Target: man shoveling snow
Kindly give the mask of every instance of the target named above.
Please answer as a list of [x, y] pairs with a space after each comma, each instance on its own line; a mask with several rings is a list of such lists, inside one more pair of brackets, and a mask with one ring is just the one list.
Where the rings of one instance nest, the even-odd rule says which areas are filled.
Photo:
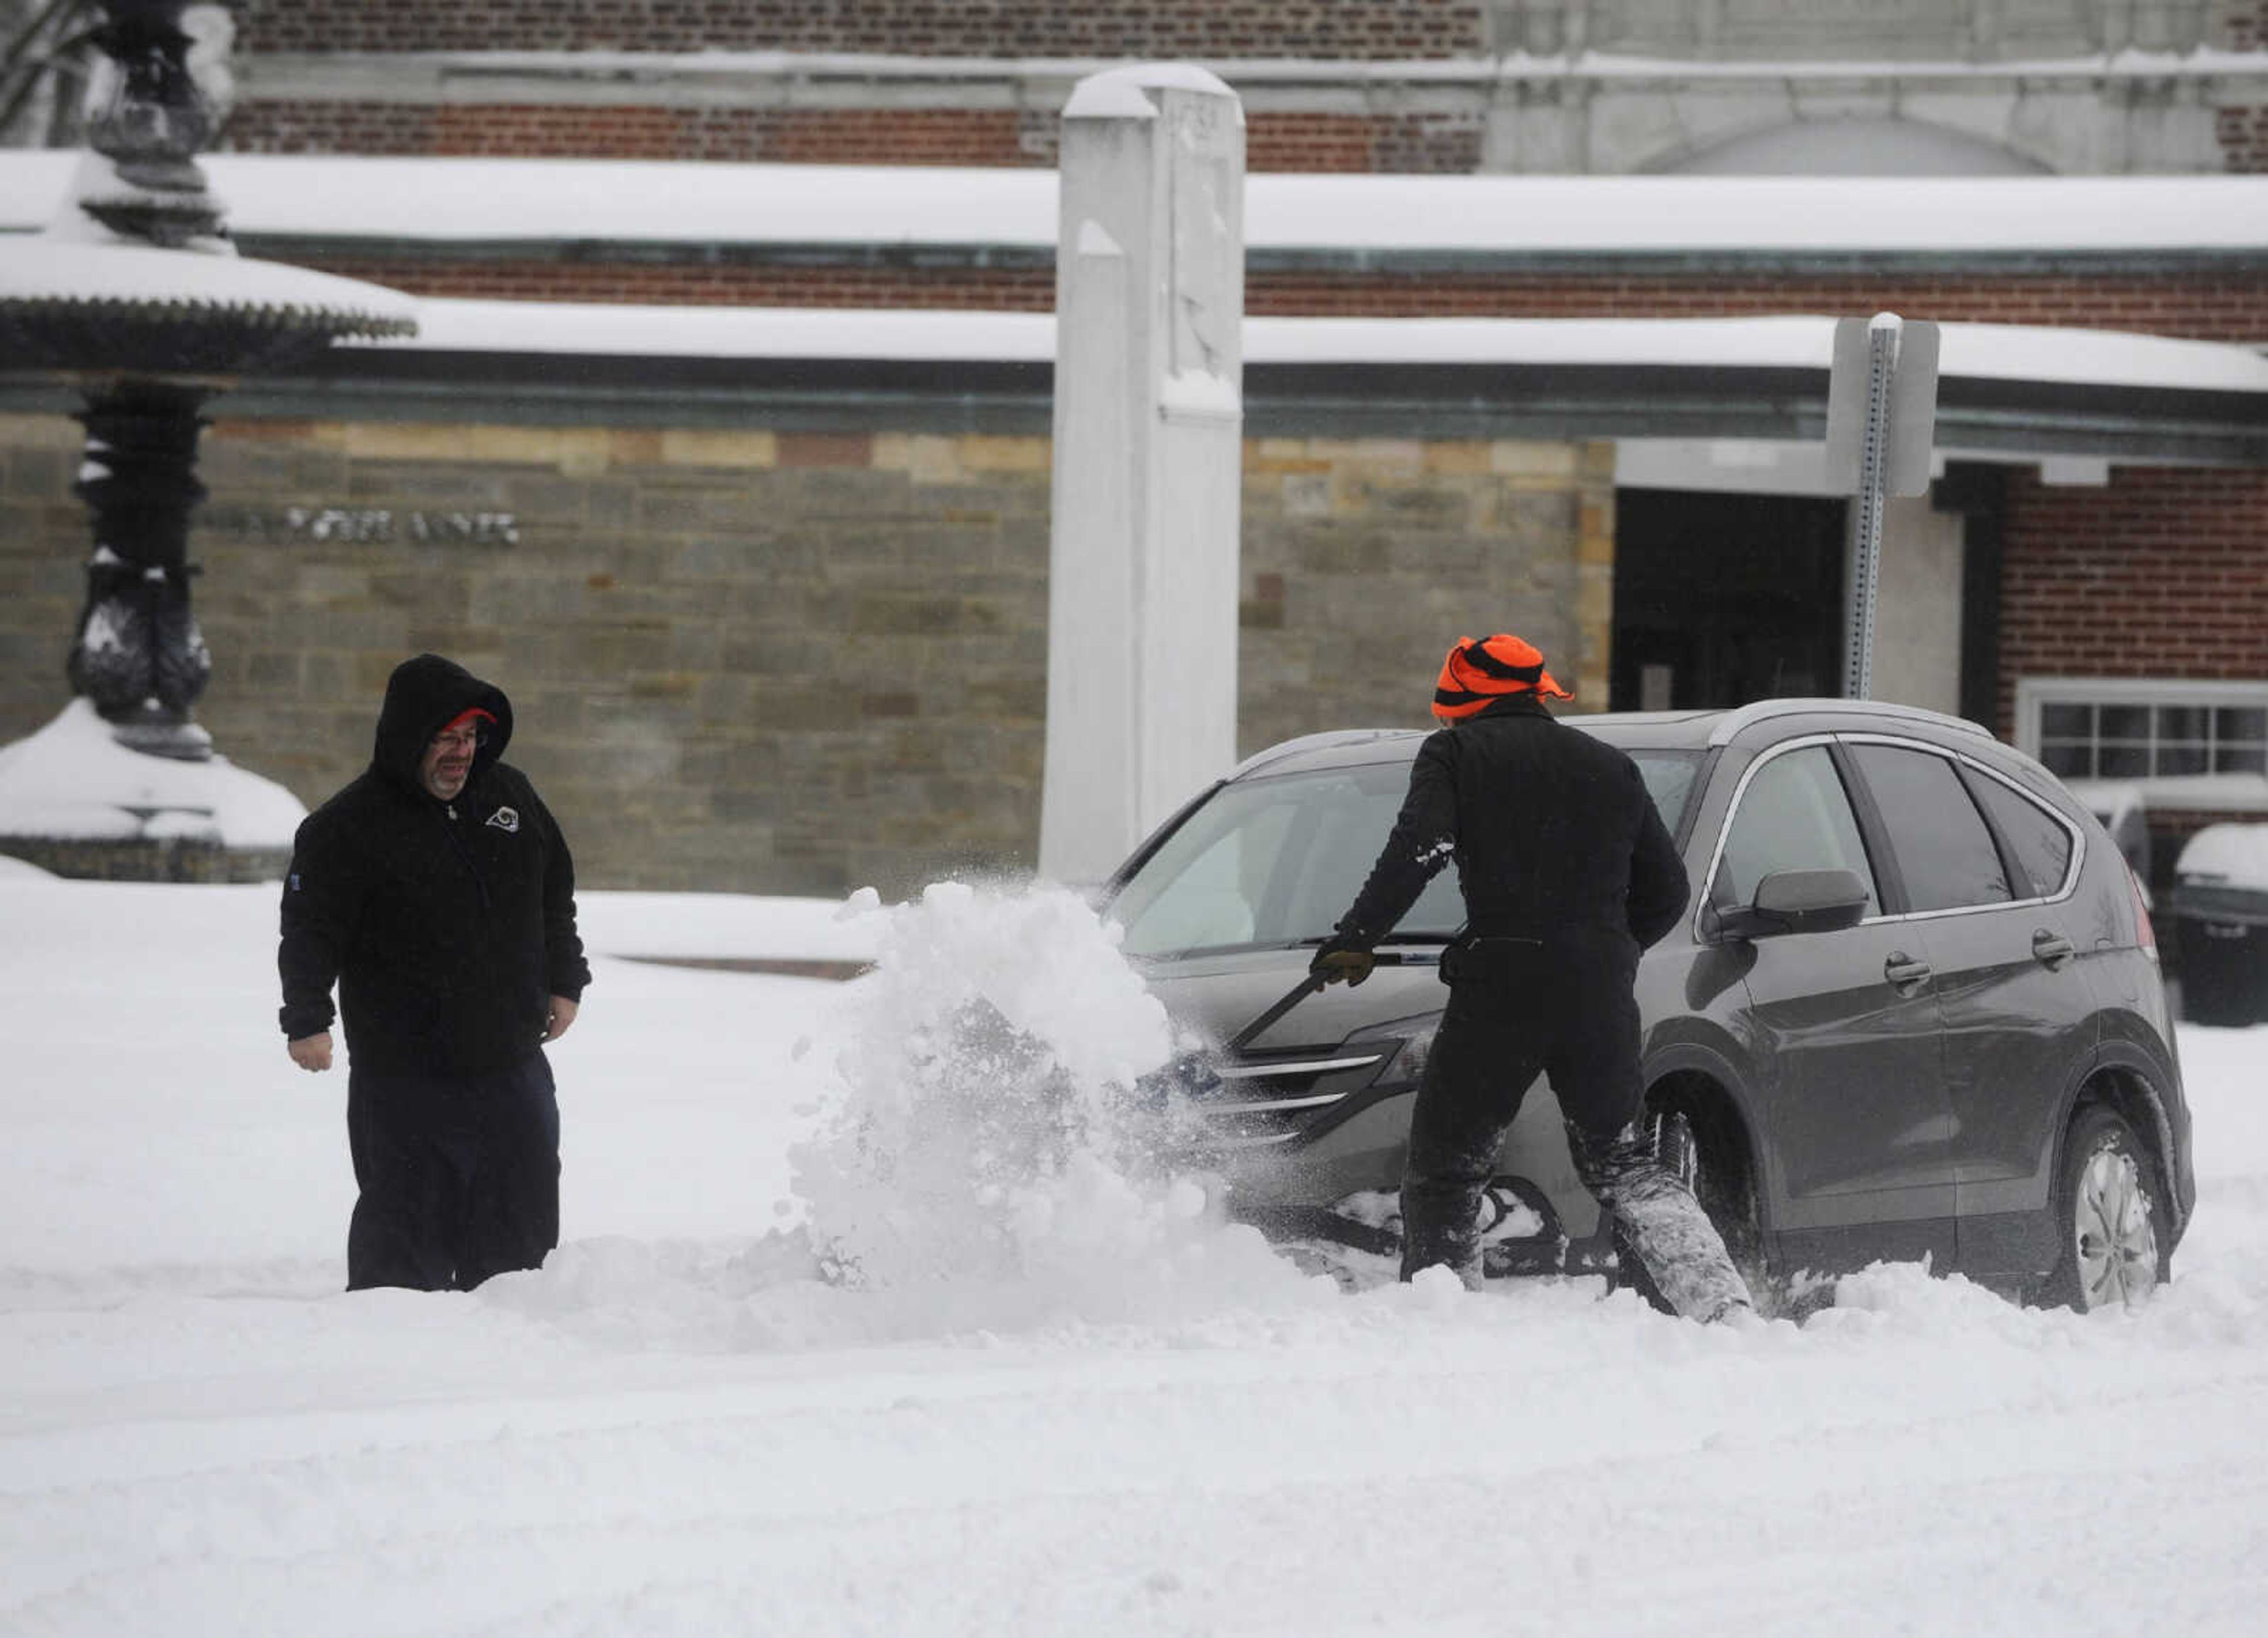
[[1365, 885], [1312, 964], [1323, 981], [1361, 983], [1372, 972], [1373, 952], [1447, 862], [1456, 859], [1469, 931], [1442, 959], [1451, 996], [1415, 1102], [1402, 1196], [1403, 1279], [1445, 1264], [1474, 1287], [1480, 1282], [1478, 1209], [1503, 1139], [1536, 1074], [1547, 1070], [1560, 1102], [1577, 1173], [1620, 1228], [1665, 1302], [1681, 1316], [1708, 1320], [1754, 1312], [1749, 1290], [1690, 1189], [1659, 1163], [1645, 1128], [1635, 977], [1640, 952], [1675, 924], [1690, 898], [1683, 865], [1635, 766], [1623, 752], [1557, 724], [1542, 701], [1572, 697], [1545, 672], [1542, 654], [1516, 636], [1502, 633], [1478, 642], [1461, 638], [1444, 663], [1432, 709], [1444, 726], [1418, 750], [1402, 810]]

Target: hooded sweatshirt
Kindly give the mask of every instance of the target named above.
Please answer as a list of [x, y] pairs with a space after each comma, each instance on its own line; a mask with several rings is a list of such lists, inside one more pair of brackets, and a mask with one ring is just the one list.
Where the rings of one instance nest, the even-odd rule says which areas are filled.
[[[284, 1034], [295, 1040], [330, 1027], [334, 981], [353, 1067], [382, 1075], [465, 1077], [508, 1069], [536, 1053], [545, 1032], [551, 995], [578, 1001], [590, 976], [576, 928], [571, 857], [557, 826], [524, 775], [499, 760], [512, 736], [512, 713], [504, 693], [453, 662], [429, 653], [402, 663], [388, 679], [370, 768], [302, 822], [283, 895], [279, 955]], [[464, 788], [446, 803], [424, 790], [419, 767], [433, 735], [468, 710], [489, 713]]]

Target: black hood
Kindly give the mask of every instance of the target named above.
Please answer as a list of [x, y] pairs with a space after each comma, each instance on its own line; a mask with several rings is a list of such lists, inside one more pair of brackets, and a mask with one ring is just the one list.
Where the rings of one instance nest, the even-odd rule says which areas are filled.
[[372, 764], [380, 773], [420, 790], [419, 769], [425, 750], [435, 734], [467, 709], [478, 709], [490, 712], [497, 721], [481, 724], [481, 740], [468, 779], [475, 777], [499, 759], [512, 735], [512, 719], [510, 704], [501, 689], [479, 679], [452, 660], [425, 653], [398, 665], [389, 678], [376, 731]]

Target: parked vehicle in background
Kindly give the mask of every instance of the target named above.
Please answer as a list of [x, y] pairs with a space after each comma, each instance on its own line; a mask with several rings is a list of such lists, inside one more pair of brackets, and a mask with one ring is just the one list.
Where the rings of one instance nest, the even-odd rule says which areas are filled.
[[2189, 840], [2176, 860], [2169, 906], [2176, 937], [2183, 1016], [2203, 1024], [2241, 1025], [2268, 1020], [2268, 825], [2225, 823], [2205, 826]]
[[[1638, 980], [1649, 1107], [1660, 1135], [1767, 1301], [1880, 1259], [1926, 1259], [2018, 1296], [2093, 1308], [2139, 1300], [2164, 1278], [2194, 1201], [2190, 1128], [2151, 923], [2135, 878], [2099, 822], [2038, 764], [1964, 720], [1867, 701], [1775, 700], [1724, 711], [1566, 716], [1633, 757], [1682, 851], [1695, 892], [1689, 918], [1644, 957]], [[1359, 730], [1290, 741], [1254, 756], [1149, 838], [1108, 884], [1106, 909], [1168, 1010], [1214, 1044], [1226, 1042], [1298, 982], [1388, 832], [1421, 732]], [[1389, 1247], [1410, 1103], [1445, 998], [1435, 968], [1462, 914], [1454, 878], [1445, 870], [1380, 949], [1388, 959], [1362, 988], [1334, 987], [1182, 1079], [1232, 1212], [1278, 1234]], [[1575, 1179], [1553, 1099], [1530, 1094], [1500, 1153], [1484, 1261], [1491, 1274], [1609, 1269], [1615, 1263], [1594, 1204]]]

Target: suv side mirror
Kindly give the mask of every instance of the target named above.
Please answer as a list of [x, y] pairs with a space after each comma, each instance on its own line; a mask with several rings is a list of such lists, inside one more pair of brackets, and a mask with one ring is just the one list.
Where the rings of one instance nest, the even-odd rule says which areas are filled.
[[1719, 933], [1729, 938], [1749, 939], [1788, 934], [1838, 930], [1856, 925], [1863, 919], [1870, 895], [1859, 875], [1846, 869], [1780, 871], [1767, 875], [1758, 883], [1751, 905], [1719, 910], [1716, 918]]

